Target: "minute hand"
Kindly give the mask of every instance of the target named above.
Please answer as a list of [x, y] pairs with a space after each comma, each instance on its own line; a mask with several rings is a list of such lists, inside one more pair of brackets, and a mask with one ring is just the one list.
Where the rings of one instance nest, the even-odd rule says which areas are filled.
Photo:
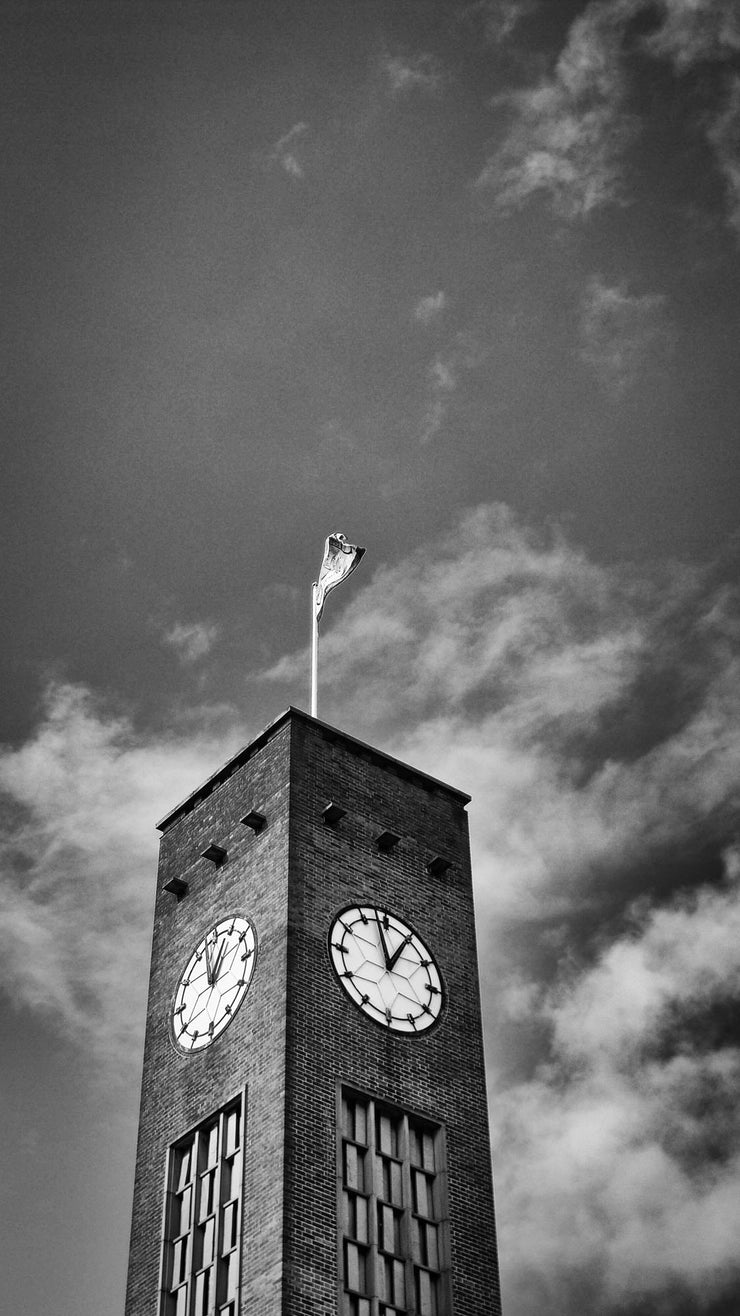
[[411, 936], [407, 934], [387, 961], [386, 966], [387, 971], [392, 971], [396, 963], [406, 947], [411, 940]]

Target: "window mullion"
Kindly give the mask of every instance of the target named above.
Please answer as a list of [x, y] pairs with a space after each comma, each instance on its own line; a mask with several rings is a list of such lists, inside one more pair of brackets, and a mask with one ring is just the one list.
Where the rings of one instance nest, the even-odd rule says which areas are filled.
[[405, 1279], [406, 1309], [409, 1316], [415, 1316], [415, 1296], [412, 1217], [413, 1202], [410, 1163], [409, 1117], [404, 1113], [402, 1121], [399, 1151], [402, 1162], [402, 1191], [403, 1213], [401, 1226], [403, 1251], [405, 1260]]

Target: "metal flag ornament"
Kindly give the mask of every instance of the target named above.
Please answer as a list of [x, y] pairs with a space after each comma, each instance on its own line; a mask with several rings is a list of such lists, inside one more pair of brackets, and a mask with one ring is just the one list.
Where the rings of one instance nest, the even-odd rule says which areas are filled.
[[317, 717], [318, 640], [319, 626], [327, 594], [347, 577], [361, 560], [365, 552], [365, 548], [348, 543], [345, 535], [339, 532], [334, 532], [325, 540], [324, 555], [318, 581], [312, 584], [312, 656], [311, 679], [311, 715]]

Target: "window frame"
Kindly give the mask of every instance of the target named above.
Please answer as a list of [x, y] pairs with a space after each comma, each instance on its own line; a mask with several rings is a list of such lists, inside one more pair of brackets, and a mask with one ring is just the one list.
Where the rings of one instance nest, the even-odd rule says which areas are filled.
[[[196, 1294], [207, 1272], [214, 1289], [206, 1309], [208, 1316], [239, 1316], [244, 1212], [244, 1181], [247, 1101], [245, 1089], [240, 1091], [168, 1145], [165, 1158], [157, 1316], [196, 1316]], [[212, 1259], [204, 1265], [197, 1254], [200, 1230], [206, 1238], [212, 1221]], [[228, 1212], [236, 1206], [236, 1229], [232, 1228], [233, 1243], [224, 1250], [224, 1230]], [[234, 1160], [239, 1168], [239, 1182], [235, 1193], [231, 1183], [225, 1188], [225, 1166]], [[184, 1192], [190, 1192], [188, 1227], [183, 1230], [179, 1201]], [[184, 1248], [185, 1256], [178, 1282], [173, 1283], [173, 1267], [178, 1247]], [[201, 1184], [209, 1180], [210, 1210], [202, 1211]], [[240, 1135], [238, 1145], [233, 1146], [231, 1116], [238, 1114]], [[208, 1159], [208, 1141], [216, 1126], [215, 1159]], [[189, 1173], [184, 1180], [181, 1173], [183, 1151], [190, 1157]], [[225, 1277], [230, 1280], [228, 1292], [218, 1301], [219, 1285]], [[178, 1292], [184, 1292], [184, 1298], [178, 1299]], [[235, 1271], [235, 1279], [231, 1278], [232, 1266]]]
[[[451, 1316], [452, 1311], [447, 1180], [446, 1128], [436, 1119], [374, 1096], [350, 1084], [339, 1082], [336, 1093], [337, 1266], [337, 1313], [347, 1316], [423, 1316], [417, 1301], [417, 1277], [423, 1272], [437, 1276], [437, 1316]], [[431, 1173], [411, 1160], [411, 1131], [415, 1129], [433, 1137], [434, 1174], [432, 1216], [417, 1214], [413, 1186], [415, 1173]], [[365, 1249], [367, 1281], [364, 1292], [346, 1286], [346, 1246]], [[345, 1182], [346, 1145], [366, 1146], [363, 1189], [348, 1188]], [[403, 1304], [396, 1307], [382, 1296], [381, 1267], [397, 1270], [399, 1261], [403, 1267]], [[365, 1104], [365, 1144], [349, 1136], [344, 1125], [347, 1101]], [[366, 1199], [366, 1241], [351, 1237], [349, 1193]], [[381, 1156], [400, 1165], [400, 1202], [390, 1202], [383, 1192], [383, 1170]], [[377, 1134], [377, 1119], [388, 1116], [398, 1129], [399, 1137], [395, 1152], [382, 1150]], [[436, 1229], [437, 1265], [421, 1258], [417, 1235], [430, 1223]], [[398, 1218], [392, 1229], [400, 1242], [400, 1251], [386, 1251], [382, 1246], [380, 1218], [392, 1213]]]

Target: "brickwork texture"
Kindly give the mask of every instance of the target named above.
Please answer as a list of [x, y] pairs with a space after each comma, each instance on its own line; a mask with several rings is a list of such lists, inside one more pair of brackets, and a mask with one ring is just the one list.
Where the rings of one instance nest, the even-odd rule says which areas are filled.
[[[241, 1278], [241, 1316], [336, 1316], [338, 1308], [336, 1129], [338, 1088], [344, 1083], [446, 1126], [452, 1316], [498, 1316], [501, 1311], [465, 796], [292, 709], [162, 824], [146, 1034], [126, 1316], [158, 1316], [167, 1151], [171, 1144], [240, 1091], [246, 1091], [244, 1214]], [[367, 1018], [349, 998], [334, 975], [328, 951], [328, 929], [342, 907], [367, 902], [388, 908], [413, 927], [434, 955], [444, 978], [446, 1004], [439, 1023], [419, 1036], [394, 1034]], [[199, 938], [217, 921], [231, 913], [245, 913], [257, 928], [257, 962], [248, 993], [230, 1025], [208, 1048], [191, 1055], [178, 1053], [171, 1040], [169, 1017], [179, 976]], [[240, 821], [253, 807], [266, 816], [266, 825], [257, 833]], [[219, 867], [200, 855], [212, 841], [228, 852]], [[387, 854], [379, 850], [376, 837], [387, 828], [401, 838]], [[346, 812], [335, 826], [326, 826], [322, 812], [333, 801]], [[444, 875], [432, 877], [426, 867], [437, 854], [451, 862]], [[180, 901], [164, 888], [173, 876], [188, 884]]]

